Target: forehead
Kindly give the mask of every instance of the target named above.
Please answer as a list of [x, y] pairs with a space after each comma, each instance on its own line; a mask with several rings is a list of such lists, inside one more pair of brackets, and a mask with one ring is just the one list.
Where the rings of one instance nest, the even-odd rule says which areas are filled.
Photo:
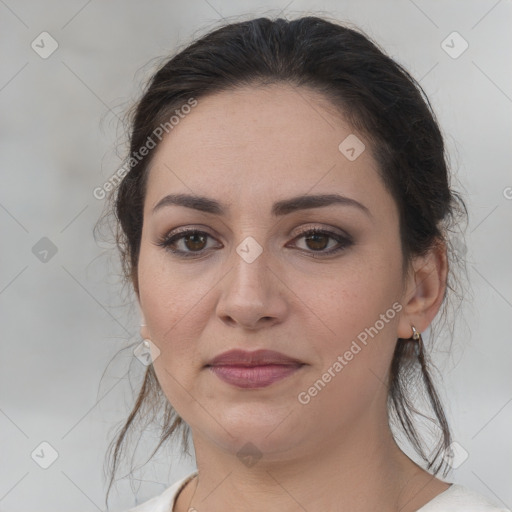
[[[198, 103], [163, 139], [155, 153], [149, 174], [146, 200], [147, 209], [152, 208], [166, 192], [183, 192], [214, 196], [228, 203], [238, 202], [247, 205], [258, 205], [299, 194], [337, 192], [365, 203], [390, 200], [377, 173], [377, 165], [371, 154], [369, 143], [362, 134], [356, 133], [334, 106], [320, 94], [307, 88], [278, 84], [262, 87], [247, 87], [226, 91], [198, 99]], [[357, 146], [358, 140], [367, 147], [354, 159], [349, 159], [339, 146], [347, 139], [359, 154], [363, 146]]]

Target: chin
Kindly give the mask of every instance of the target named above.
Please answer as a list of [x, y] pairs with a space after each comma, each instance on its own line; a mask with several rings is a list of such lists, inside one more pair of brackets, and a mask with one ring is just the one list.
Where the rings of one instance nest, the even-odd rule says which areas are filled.
[[[237, 453], [239, 449], [247, 443], [251, 443], [263, 453], [277, 453], [286, 451], [301, 443], [301, 436], [297, 428], [297, 422], [289, 408], [285, 411], [282, 407], [277, 411], [272, 412], [267, 405], [245, 404], [223, 414], [218, 408], [216, 418], [218, 422], [211, 420], [210, 425], [217, 432], [211, 436], [217, 438], [217, 443], [227, 450]], [[206, 428], [203, 423], [202, 430]]]

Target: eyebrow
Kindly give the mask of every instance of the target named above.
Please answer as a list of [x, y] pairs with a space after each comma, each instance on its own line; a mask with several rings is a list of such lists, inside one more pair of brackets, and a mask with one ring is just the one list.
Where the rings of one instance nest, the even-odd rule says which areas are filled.
[[[302, 195], [275, 202], [272, 208], [271, 212], [273, 216], [283, 216], [299, 210], [324, 207], [336, 204], [355, 207], [359, 209], [372, 218], [374, 218], [368, 208], [359, 202], [351, 198], [338, 194], [322, 194], [318, 195]], [[223, 216], [227, 213], [229, 209], [223, 206], [216, 200], [203, 196], [184, 194], [170, 194], [162, 198], [153, 208], [153, 214], [162, 208], [167, 206], [176, 205], [198, 210], [206, 213]]]

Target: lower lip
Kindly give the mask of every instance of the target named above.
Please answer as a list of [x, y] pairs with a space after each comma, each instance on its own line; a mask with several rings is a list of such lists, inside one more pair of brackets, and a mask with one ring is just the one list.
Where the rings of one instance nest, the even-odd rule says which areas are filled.
[[294, 373], [302, 367], [302, 365], [263, 365], [261, 366], [248, 367], [246, 366], [212, 366], [208, 367], [214, 374], [227, 383], [243, 388], [256, 388], [265, 387], [277, 381], [281, 380]]

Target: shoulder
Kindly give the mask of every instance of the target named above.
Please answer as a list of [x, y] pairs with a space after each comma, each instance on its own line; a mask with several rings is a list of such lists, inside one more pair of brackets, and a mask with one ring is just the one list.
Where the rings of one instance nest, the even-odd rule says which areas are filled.
[[437, 496], [418, 510], [417, 512], [512, 512], [498, 503], [498, 501], [493, 501], [479, 493], [462, 485], [453, 483], [448, 489]]
[[170, 512], [175, 503], [177, 495], [185, 486], [198, 472], [194, 472], [177, 481], [166, 489], [159, 495], [152, 498], [124, 512]]

